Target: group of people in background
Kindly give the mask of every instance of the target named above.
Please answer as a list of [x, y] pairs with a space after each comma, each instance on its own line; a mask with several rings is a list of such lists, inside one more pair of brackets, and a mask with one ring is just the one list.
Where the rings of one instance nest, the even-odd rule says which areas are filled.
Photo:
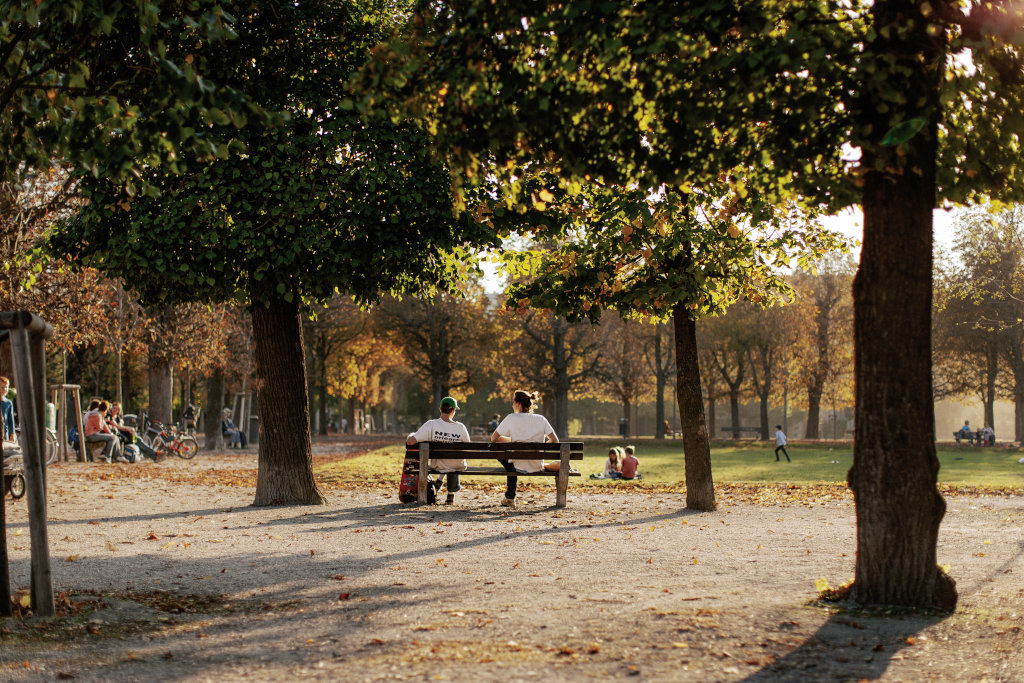
[[135, 429], [124, 424], [120, 403], [93, 398], [90, 402], [87, 412], [82, 416], [85, 444], [101, 444], [105, 447], [101, 458], [108, 463], [136, 463], [144, 456], [158, 462], [163, 456], [138, 437]]
[[616, 446], [609, 448], [608, 457], [604, 464], [604, 472], [590, 475], [592, 479], [617, 479], [628, 480], [639, 479], [643, 476], [638, 472], [639, 462], [635, 455], [635, 447], [631, 445], [623, 447]]
[[964, 425], [953, 435], [958, 446], [961, 440], [967, 440], [968, 445], [991, 446], [995, 444], [995, 439], [994, 430], [990, 425], [986, 424], [975, 432], [970, 426], [970, 422], [965, 420]]

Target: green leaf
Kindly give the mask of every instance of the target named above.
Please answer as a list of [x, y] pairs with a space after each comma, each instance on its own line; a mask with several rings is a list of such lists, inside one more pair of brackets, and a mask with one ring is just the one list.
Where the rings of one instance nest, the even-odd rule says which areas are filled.
[[915, 135], [924, 128], [928, 121], [927, 117], [917, 117], [902, 122], [891, 128], [884, 136], [880, 144], [884, 146], [898, 146], [903, 144], [910, 140]]

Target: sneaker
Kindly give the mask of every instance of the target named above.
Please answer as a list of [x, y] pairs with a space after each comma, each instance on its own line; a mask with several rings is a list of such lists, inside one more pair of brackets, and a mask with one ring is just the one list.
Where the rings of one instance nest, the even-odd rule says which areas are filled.
[[501, 503], [502, 507], [516, 508], [516, 500], [505, 497], [503, 497]]
[[126, 464], [131, 462], [122, 456], [117, 456], [119, 457], [115, 458], [114, 462], [119, 463], [124, 463]]
[[448, 493], [446, 497], [445, 504], [446, 505], [453, 505], [455, 501], [455, 494], [453, 493]]

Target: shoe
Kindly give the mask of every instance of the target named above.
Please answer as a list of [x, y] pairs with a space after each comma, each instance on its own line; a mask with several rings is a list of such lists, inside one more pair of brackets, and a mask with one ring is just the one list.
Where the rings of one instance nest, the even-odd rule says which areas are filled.
[[503, 496], [501, 503], [501, 507], [507, 507], [515, 509], [517, 507], [515, 499], [511, 499]]
[[119, 463], [125, 463], [127, 464], [131, 462], [122, 456], [118, 456], [114, 461], [114, 462]]
[[445, 504], [446, 505], [453, 505], [455, 501], [455, 494], [453, 493], [448, 493], [446, 497]]
[[569, 473], [578, 475], [581, 473], [576, 468], [570, 467], [569, 469]]

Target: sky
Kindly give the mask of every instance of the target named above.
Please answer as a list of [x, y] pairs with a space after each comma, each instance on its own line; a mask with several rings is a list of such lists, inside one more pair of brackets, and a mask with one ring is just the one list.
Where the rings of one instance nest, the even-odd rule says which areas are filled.
[[[862, 238], [863, 226], [862, 212], [857, 208], [850, 208], [834, 216], [829, 216], [822, 219], [823, 224], [828, 228], [840, 231], [847, 236], [855, 237], [859, 242]], [[933, 213], [933, 232], [936, 247], [942, 247], [948, 250], [952, 247], [954, 234], [953, 225], [955, 210], [949, 211], [937, 208]], [[854, 252], [859, 261], [859, 247]]]

